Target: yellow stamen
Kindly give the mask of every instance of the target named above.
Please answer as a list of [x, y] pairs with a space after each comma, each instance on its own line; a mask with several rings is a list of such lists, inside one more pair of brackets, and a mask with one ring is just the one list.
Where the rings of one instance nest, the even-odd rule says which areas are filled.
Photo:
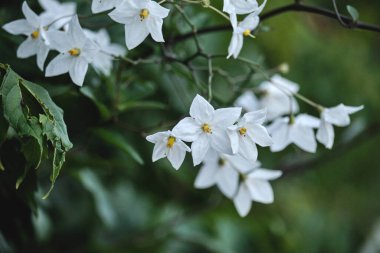
[[172, 136], [170, 136], [167, 141], [167, 146], [168, 148], [172, 148], [175, 142], [176, 142], [176, 138]]
[[77, 48], [72, 48], [74, 49], [71, 49], [68, 51], [71, 56], [75, 56], [76, 57], [80, 55], [81, 51], [81, 50]]
[[223, 167], [224, 166], [226, 162], [223, 158], [219, 158], [218, 163], [219, 167]]
[[147, 9], [142, 9], [140, 12], [140, 17], [141, 21], [142, 21], [149, 16], [149, 10]]
[[207, 124], [203, 124], [201, 128], [203, 132], [208, 133], [212, 133], [212, 131], [211, 127]]
[[243, 34], [245, 36], [249, 36], [251, 33], [252, 32], [248, 29], [244, 31]]
[[38, 29], [33, 32], [31, 34], [32, 39], [37, 39], [38, 38], [40, 33]]
[[239, 129], [239, 131], [240, 135], [245, 136], [247, 132], [247, 129], [243, 127]]

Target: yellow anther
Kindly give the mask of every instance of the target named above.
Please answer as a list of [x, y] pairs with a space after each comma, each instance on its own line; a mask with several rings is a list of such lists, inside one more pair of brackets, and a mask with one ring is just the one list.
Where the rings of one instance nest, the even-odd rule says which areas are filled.
[[68, 51], [71, 56], [75, 56], [76, 57], [80, 55], [81, 51], [81, 50], [77, 48], [72, 48], [74, 49], [71, 49]]
[[147, 9], [142, 9], [140, 12], [140, 17], [141, 21], [148, 17], [149, 15], [149, 10]]
[[223, 167], [226, 163], [226, 162], [223, 158], [219, 158], [218, 163], [219, 167]]
[[249, 36], [251, 33], [252, 32], [248, 29], [246, 29], [243, 33], [244, 36]]
[[172, 136], [170, 136], [167, 141], [167, 146], [168, 148], [172, 148], [175, 142], [176, 142], [176, 138]]
[[210, 125], [206, 124], [203, 124], [201, 128], [203, 132], [208, 133], [212, 133], [212, 129], [211, 129]]
[[33, 32], [31, 34], [32, 39], [37, 39], [38, 38], [40, 33], [38, 29]]
[[239, 129], [239, 131], [240, 135], [245, 136], [247, 132], [247, 129], [243, 127]]

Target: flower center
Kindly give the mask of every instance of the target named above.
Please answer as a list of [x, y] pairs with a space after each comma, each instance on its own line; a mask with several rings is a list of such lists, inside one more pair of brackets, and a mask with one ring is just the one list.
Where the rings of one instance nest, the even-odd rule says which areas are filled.
[[249, 36], [251, 32], [249, 29], [246, 29], [243, 33], [244, 36]]
[[32, 39], [37, 39], [38, 38], [40, 33], [38, 29], [33, 32], [31, 34]]
[[70, 55], [76, 57], [80, 55], [81, 51], [79, 48], [73, 48], [68, 51]]
[[203, 132], [208, 133], [212, 133], [212, 130], [209, 124], [205, 123], [207, 124], [203, 124], [201, 128]]
[[167, 141], [167, 146], [168, 148], [172, 148], [175, 142], [176, 142], [176, 138], [172, 136], [170, 136]]
[[148, 17], [149, 15], [149, 10], [144, 8], [143, 10], [142, 8], [139, 15], [141, 20], [142, 21]]
[[239, 131], [240, 135], [245, 136], [247, 132], [247, 129], [243, 127], [239, 129]]

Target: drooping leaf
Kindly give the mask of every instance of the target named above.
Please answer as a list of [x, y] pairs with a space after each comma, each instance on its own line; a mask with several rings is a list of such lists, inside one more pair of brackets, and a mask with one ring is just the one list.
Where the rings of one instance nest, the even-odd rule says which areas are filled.
[[144, 164], [144, 161], [134, 147], [129, 144], [125, 138], [125, 137], [120, 134], [116, 132], [104, 129], [98, 128], [93, 130], [93, 131], [100, 139], [109, 144], [119, 149], [125, 153], [130, 156], [138, 163], [142, 165]]
[[[44, 198], [48, 196], [52, 189], [65, 160], [65, 155], [73, 146], [69, 139], [66, 126], [63, 117], [63, 110], [54, 103], [46, 90], [40, 86], [24, 79], [18, 75], [8, 66], [2, 66], [6, 70], [1, 87], [1, 93], [3, 108], [4, 118], [15, 131], [22, 141], [22, 150], [27, 163], [24, 174], [20, 176], [16, 183], [16, 187], [18, 188], [27, 172], [29, 168], [38, 168], [41, 162], [42, 156], [47, 147], [49, 142], [53, 148], [53, 167], [51, 175], [51, 185], [50, 189]], [[37, 104], [41, 113], [36, 114], [30, 109]]]

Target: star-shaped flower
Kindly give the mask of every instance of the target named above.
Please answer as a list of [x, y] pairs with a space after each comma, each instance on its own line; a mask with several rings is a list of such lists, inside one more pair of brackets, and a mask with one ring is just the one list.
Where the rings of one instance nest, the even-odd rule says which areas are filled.
[[40, 69], [43, 70], [45, 61], [49, 52], [49, 48], [46, 44], [46, 32], [42, 18], [32, 11], [25, 1], [22, 6], [22, 10], [24, 15], [26, 19], [21, 19], [8, 23], [3, 26], [3, 29], [12, 34], [17, 35], [26, 35], [27, 39], [18, 47], [17, 53], [17, 57], [22, 58], [27, 58], [37, 54], [37, 64]]
[[228, 135], [230, 139], [232, 148], [233, 154], [238, 154], [248, 160], [253, 161], [253, 162], [257, 160], [258, 153], [256, 143], [261, 146], [270, 146], [273, 142], [266, 129], [262, 124], [265, 122], [266, 114], [266, 109], [256, 111], [247, 113], [238, 121], [236, 125], [230, 126], [228, 129]]
[[67, 32], [57, 31], [52, 31], [49, 35], [50, 46], [61, 53], [53, 59], [47, 66], [45, 75], [48, 77], [60, 75], [69, 72], [72, 81], [77, 85], [82, 86], [84, 81], [85, 76], [88, 69], [88, 64], [91, 63], [94, 57], [99, 50], [98, 46], [88, 38], [86, 36], [79, 23], [77, 16], [74, 16], [69, 24], [69, 28]]
[[115, 56], [122, 56], [126, 54], [126, 49], [118, 44], [111, 43], [110, 37], [105, 29], [102, 29], [97, 32], [95, 32], [88, 30], [84, 30], [87, 37], [97, 44], [100, 49], [94, 56], [93, 60], [91, 64], [97, 72], [109, 76], [111, 72], [112, 66], [113, 61]]
[[341, 127], [348, 126], [350, 123], [350, 119], [349, 115], [361, 110], [365, 107], [361, 106], [355, 107], [350, 106], [346, 106], [342, 104], [338, 104], [340, 105], [330, 108], [326, 108], [322, 110], [321, 116], [321, 120], [320, 125], [317, 132], [317, 140], [324, 145], [326, 148], [331, 149], [333, 145], [334, 141], [334, 130], [333, 125]]
[[147, 136], [146, 139], [150, 142], [155, 144], [152, 157], [152, 161], [154, 162], [162, 158], [167, 157], [172, 166], [177, 170], [179, 169], [183, 162], [185, 158], [186, 152], [191, 152], [190, 148], [181, 140], [177, 137], [170, 131], [160, 132]]
[[241, 217], [245, 217], [249, 212], [252, 205], [252, 201], [258, 202], [266, 204], [272, 203], [274, 199], [273, 189], [268, 181], [273, 180], [278, 178], [282, 175], [282, 171], [264, 169], [258, 168], [261, 166], [260, 163], [256, 163], [256, 167], [250, 172], [241, 174], [242, 179], [237, 193], [233, 200], [236, 208], [238, 212]]
[[109, 15], [113, 20], [120, 23], [125, 24], [125, 36], [126, 44], [128, 49], [132, 49], [136, 47], [142, 43], [149, 34], [150, 34], [155, 41], [160, 42], [164, 42], [162, 31], [163, 19], [168, 16], [169, 10], [163, 7], [156, 2], [151, 0], [128, 0], [130, 1], [125, 1], [116, 7]]
[[298, 104], [293, 95], [293, 94], [298, 92], [299, 88], [299, 85], [279, 75], [275, 75], [271, 77], [270, 81], [265, 81], [259, 85], [258, 90], [262, 95], [260, 98], [260, 103], [261, 107], [267, 109], [267, 116], [268, 120], [272, 120], [280, 116], [287, 114], [294, 113], [298, 112], [299, 108]]
[[190, 117], [187, 117], [180, 121], [173, 129], [173, 133], [181, 139], [192, 143], [191, 147], [194, 166], [200, 164], [211, 146], [213, 148], [219, 152], [227, 154], [232, 154], [231, 145], [229, 141], [226, 129], [237, 121], [241, 113], [241, 108], [224, 108], [215, 110], [210, 103], [209, 103], [201, 96], [197, 95], [192, 102], [190, 109]]
[[270, 148], [272, 152], [277, 152], [282, 150], [288, 146], [289, 144], [293, 143], [305, 151], [313, 153], [316, 152], [317, 145], [313, 128], [318, 128], [320, 121], [318, 118], [305, 114], [301, 114], [294, 118], [293, 116], [280, 118], [276, 119], [268, 128], [268, 130], [272, 137], [273, 143]]

